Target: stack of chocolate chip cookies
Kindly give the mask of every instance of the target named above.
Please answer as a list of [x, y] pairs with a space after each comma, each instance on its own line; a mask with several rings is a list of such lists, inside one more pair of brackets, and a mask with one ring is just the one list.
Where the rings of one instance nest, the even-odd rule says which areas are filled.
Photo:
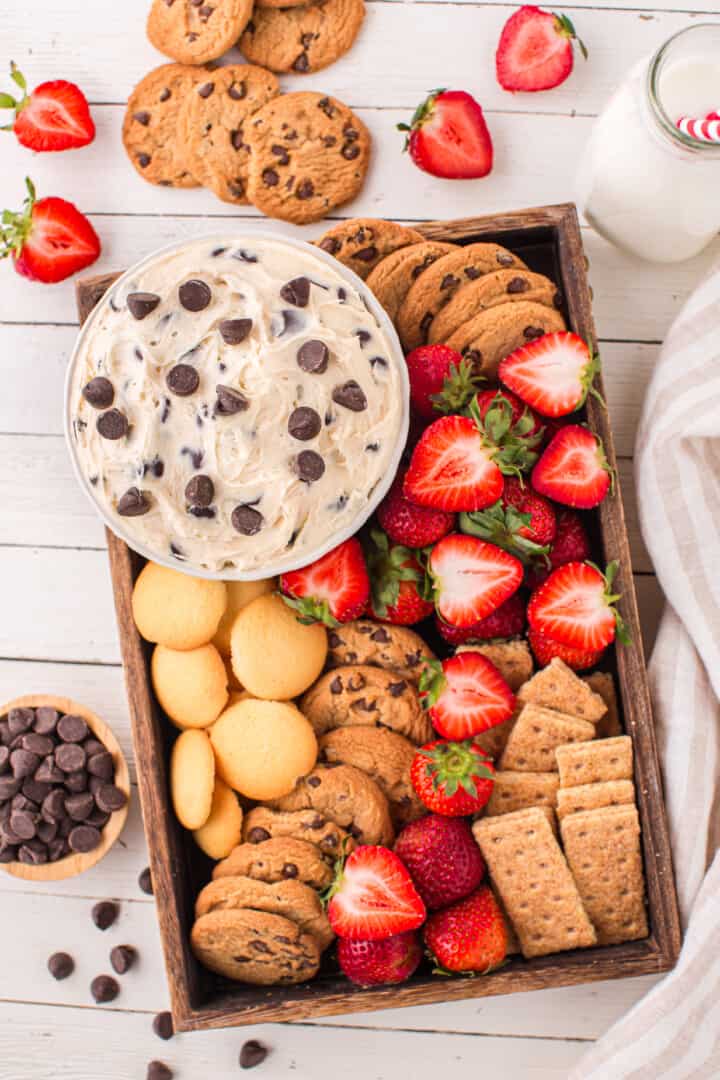
[[392, 222], [372, 219], [351, 219], [332, 228], [317, 241], [318, 246], [358, 273], [367, 283], [394, 322], [406, 353], [424, 344], [444, 343], [468, 358], [477, 373], [494, 380], [500, 361], [508, 354], [534, 338], [566, 328], [560, 309], [563, 300], [555, 284], [547, 277], [530, 271], [514, 253], [494, 243], [475, 243], [464, 246], [424, 239], [417, 231]]
[[[332, 0], [308, 5], [262, 0], [254, 12], [252, 0], [154, 0], [146, 27], [152, 43], [174, 61], [150, 72], [131, 93], [123, 126], [123, 141], [129, 158], [141, 176], [150, 183], [171, 187], [205, 186], [225, 202], [241, 205], [254, 204], [266, 215], [301, 224], [314, 221], [358, 195], [369, 165], [370, 137], [364, 125], [345, 104], [325, 94], [300, 92], [282, 95], [274, 72], [310, 73], [328, 66], [351, 47], [364, 17], [364, 0]], [[217, 67], [212, 63], [237, 43], [250, 63]]]

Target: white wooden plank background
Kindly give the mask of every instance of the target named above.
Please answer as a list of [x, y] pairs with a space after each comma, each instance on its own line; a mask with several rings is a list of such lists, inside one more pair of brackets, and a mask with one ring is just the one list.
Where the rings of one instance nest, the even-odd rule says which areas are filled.
[[[410, 1074], [424, 1080], [449, 1069], [460, 1080], [481, 1075], [538, 1080], [564, 1078], [585, 1050], [655, 982], [653, 978], [249, 1030], [184, 1035], [165, 1045], [151, 1034], [150, 1015], [168, 1004], [153, 905], [136, 885], [147, 854], [136, 799], [123, 838], [99, 868], [70, 883], [29, 886], [0, 874], [0, 916], [5, 930], [0, 971], [0, 1076], [5, 1080], [123, 1080], [143, 1076], [152, 1057], [167, 1061], [181, 1079], [236, 1076], [238, 1050], [245, 1037], [258, 1036], [274, 1048], [259, 1076], [324, 1080], [343, 1072], [351, 1080]], [[486, 213], [572, 199], [572, 176], [594, 117], [629, 66], [682, 26], [717, 15], [717, 0], [584, 0], [557, 6], [572, 17], [592, 56], [564, 86], [548, 94], [512, 96], [501, 92], [494, 79], [493, 54], [500, 28], [514, 7], [471, 0], [369, 0], [366, 24], [352, 53], [324, 73], [283, 79], [285, 89], [312, 88], [334, 93], [359, 111], [374, 135], [376, 151], [369, 182], [351, 212], [411, 221]], [[132, 752], [102, 530], [74, 483], [62, 439], [62, 380], [76, 330], [72, 282], [49, 288], [22, 282], [7, 266], [0, 269], [0, 585], [5, 617], [0, 624], [0, 700], [38, 690], [74, 696], [107, 717], [130, 758]], [[202, 191], [168, 191], [143, 184], [125, 160], [119, 138], [123, 103], [136, 79], [163, 60], [146, 42], [142, 28], [148, 0], [27, 0], [1, 9], [3, 56], [15, 59], [33, 83], [52, 77], [75, 78], [93, 103], [99, 136], [91, 148], [70, 154], [34, 157], [5, 135], [0, 143], [0, 206], [19, 206], [27, 173], [42, 193], [69, 197], [91, 215], [105, 248], [98, 269], [120, 269], [159, 245], [185, 237], [236, 228], [261, 229], [265, 222], [251, 207], [235, 211]], [[609, 403], [617, 440], [646, 645], [653, 640], [663, 602], [636, 524], [632, 475], [633, 442], [643, 394], [668, 326], [691, 290], [720, 255], [720, 241], [688, 264], [653, 267], [621, 254], [584, 227]], [[485, 108], [496, 147], [496, 170], [484, 181], [463, 184], [437, 181], [418, 172], [400, 152], [401, 138], [395, 129], [430, 87], [444, 84], [473, 91]], [[142, 961], [122, 982], [122, 995], [108, 1008], [93, 1006], [88, 982], [107, 967], [110, 947], [123, 941], [138, 946]], [[121, 901], [122, 919], [104, 935], [93, 927], [88, 913], [94, 901], [111, 895]], [[59, 947], [74, 953], [79, 967], [71, 980], [56, 984], [44, 971], [48, 954]], [[280, 226], [284, 231], [312, 237], [321, 229]]]

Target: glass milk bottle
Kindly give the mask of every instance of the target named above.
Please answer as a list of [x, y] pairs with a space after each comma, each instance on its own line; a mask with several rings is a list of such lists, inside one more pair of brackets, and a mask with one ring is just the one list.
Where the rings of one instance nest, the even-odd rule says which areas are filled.
[[720, 111], [720, 24], [699, 24], [676, 34], [654, 56], [635, 65], [596, 121], [577, 176], [577, 203], [590, 224], [611, 242], [645, 259], [661, 262], [682, 261], [700, 252], [720, 230], [720, 142], [703, 141], [680, 130], [677, 125], [682, 116], [703, 119]]

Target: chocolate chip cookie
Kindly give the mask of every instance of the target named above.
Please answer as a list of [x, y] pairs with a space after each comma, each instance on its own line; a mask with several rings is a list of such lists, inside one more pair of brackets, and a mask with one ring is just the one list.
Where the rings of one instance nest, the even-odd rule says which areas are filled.
[[355, 846], [353, 837], [333, 821], [314, 810], [300, 810], [292, 812], [277, 811], [259, 805], [248, 812], [243, 821], [243, 839], [246, 843], [258, 844], [275, 837], [288, 837], [312, 842], [327, 856], [333, 858], [340, 855], [343, 850], [350, 852]]
[[314, 937], [301, 931], [294, 922], [280, 915], [249, 909], [212, 911], [195, 921], [191, 934], [191, 946], [196, 957], [206, 968], [227, 978], [259, 985], [288, 985], [308, 981], [316, 975], [320, 965], [320, 947]]
[[485, 275], [460, 287], [452, 298], [441, 310], [431, 324], [427, 340], [431, 344], [447, 341], [457, 329], [483, 310], [509, 302], [532, 301], [558, 310], [562, 304], [562, 298], [555, 284], [544, 275], [512, 269], [496, 271]]
[[328, 230], [315, 244], [366, 280], [372, 271], [386, 258], [395, 252], [406, 247], [423, 241], [422, 235], [414, 230], [391, 221], [375, 219], [360, 219], [356, 218], [341, 223]]
[[259, 108], [278, 95], [280, 90], [277, 80], [271, 73], [253, 65], [231, 65], [217, 69], [198, 81], [187, 99], [187, 106], [182, 113], [179, 130], [193, 175], [225, 202], [247, 204], [248, 147], [244, 137], [244, 129], [250, 118]]
[[361, 726], [341, 728], [330, 731], [319, 740], [320, 761], [351, 765], [363, 771], [375, 781], [388, 799], [394, 824], [398, 828], [422, 816], [428, 811], [415, 792], [410, 779], [410, 770], [416, 751], [414, 744], [404, 737], [387, 729]]
[[318, 848], [312, 843], [287, 837], [276, 837], [258, 844], [242, 844], [235, 848], [228, 857], [217, 864], [213, 871], [213, 880], [224, 877], [246, 876], [269, 883], [290, 879], [296, 879], [316, 889], [325, 889], [333, 879], [330, 861], [325, 859]]
[[562, 315], [556, 310], [531, 301], [521, 301], [517, 303], [506, 303], [481, 312], [464, 324], [445, 343], [472, 362], [474, 369], [487, 378], [496, 379], [500, 361], [516, 349], [545, 334], [564, 330], [566, 326]]
[[444, 306], [464, 283], [496, 270], [512, 268], [526, 269], [525, 264], [515, 255], [499, 245], [488, 243], [475, 243], [453, 252], [435, 261], [413, 284], [398, 311], [396, 326], [404, 348], [407, 352], [425, 343], [433, 320]]
[[269, 803], [275, 809], [287, 811], [313, 809], [330, 818], [349, 831], [353, 837], [362, 844], [375, 844], [390, 846], [395, 838], [387, 799], [376, 783], [362, 771], [349, 765], [318, 765], [309, 775], [301, 779], [292, 793]]
[[407, 627], [391, 625], [381, 625], [370, 620], [361, 619], [340, 626], [327, 632], [329, 648], [326, 666], [331, 669], [347, 665], [368, 665], [389, 670], [414, 684], [418, 683], [423, 670], [424, 661], [436, 658], [421, 636]]
[[393, 321], [412, 284], [433, 262], [456, 249], [455, 245], [433, 241], [425, 241], [398, 250], [386, 257], [372, 270], [367, 279], [367, 284]]
[[334, 208], [354, 198], [361, 189], [369, 165], [370, 136], [364, 125], [346, 105], [326, 95], [308, 92], [284, 94], [262, 107], [244, 128], [245, 139], [250, 148], [248, 195], [256, 207], [269, 216], [300, 224], [316, 221]]
[[123, 123], [122, 138], [128, 157], [140, 175], [149, 182], [158, 185], [185, 188], [198, 186], [198, 181], [191, 170], [185, 144], [179, 136], [179, 120], [196, 83], [208, 75], [206, 69], [176, 64], [165, 64], [151, 71], [134, 89], [129, 99]]
[[239, 42], [242, 53], [252, 62], [277, 72], [311, 73], [327, 67], [349, 50], [358, 34], [365, 15], [365, 0], [326, 0], [305, 6], [260, 7], [256, 9]]
[[246, 26], [253, 8], [253, 0], [153, 0], [147, 22], [147, 35], [150, 41], [160, 52], [183, 64], [202, 64], [219, 58], [235, 44]]
[[326, 949], [333, 941], [334, 935], [318, 893], [313, 889], [297, 880], [287, 880], [268, 884], [246, 876], [219, 878], [209, 883], [198, 895], [195, 907], [195, 914], [197, 919], [214, 910], [252, 909], [280, 915], [294, 922], [303, 933], [309, 934], [316, 939], [321, 950]]
[[368, 665], [351, 665], [326, 672], [302, 698], [300, 708], [319, 736], [338, 727], [355, 726], [385, 727], [405, 736], [418, 746], [432, 739], [432, 729], [426, 714], [422, 709], [416, 688], [411, 682], [390, 671]]

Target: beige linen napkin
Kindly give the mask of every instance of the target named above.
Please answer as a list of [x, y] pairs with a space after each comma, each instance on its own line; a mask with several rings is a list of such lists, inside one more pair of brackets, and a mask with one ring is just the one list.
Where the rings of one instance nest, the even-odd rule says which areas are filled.
[[650, 676], [685, 939], [678, 965], [592, 1048], [569, 1080], [679, 1080], [720, 1077], [720, 748], [720, 273], [716, 273], [692, 296], [669, 333], [647, 395], [636, 446], [636, 482], [643, 535], [668, 602], [650, 665]]

